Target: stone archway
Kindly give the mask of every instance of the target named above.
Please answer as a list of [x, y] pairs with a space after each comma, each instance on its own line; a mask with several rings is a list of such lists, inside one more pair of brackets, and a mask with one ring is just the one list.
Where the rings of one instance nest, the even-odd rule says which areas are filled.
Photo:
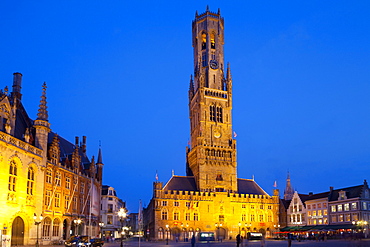
[[218, 227], [216, 230], [216, 239], [220, 241], [221, 241], [225, 239], [226, 239], [227, 235], [226, 237], [226, 229], [221, 227]]
[[23, 245], [24, 243], [24, 222], [22, 218], [18, 216], [14, 219], [14, 220], [12, 224], [12, 232], [11, 241], [11, 245]]

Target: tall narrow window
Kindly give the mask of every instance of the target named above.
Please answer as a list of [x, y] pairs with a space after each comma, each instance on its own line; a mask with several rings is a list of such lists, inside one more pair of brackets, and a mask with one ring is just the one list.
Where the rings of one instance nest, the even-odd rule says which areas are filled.
[[204, 33], [202, 33], [202, 50], [206, 49], [207, 35]]
[[162, 215], [161, 219], [162, 217], [162, 220], [167, 220], [168, 216], [167, 218], [167, 211], [162, 211], [161, 217]]
[[27, 189], [27, 194], [32, 195], [33, 195], [34, 179], [34, 172], [33, 168], [29, 168], [28, 171]]
[[178, 221], [179, 219], [179, 212], [174, 212], [173, 219], [174, 220]]
[[42, 234], [43, 237], [47, 237], [50, 236], [50, 229], [51, 223], [51, 219], [47, 217], [47, 219], [46, 217], [43, 223]]
[[71, 182], [71, 178], [67, 176], [66, 179], [66, 184], [65, 185], [66, 189], [70, 189]]
[[17, 171], [17, 167], [15, 162], [13, 161], [10, 162], [9, 176], [9, 180], [8, 187], [9, 191], [16, 191], [16, 187]]
[[57, 218], [55, 218], [53, 222], [53, 227], [52, 236], [59, 236], [59, 234], [60, 220]]
[[61, 186], [61, 173], [60, 172], [56, 172], [55, 179], [55, 185], [57, 186]]
[[52, 182], [52, 172], [49, 168], [46, 172], [46, 183], [47, 183], [51, 184]]
[[49, 206], [50, 205], [51, 195], [51, 191], [46, 191], [45, 195], [45, 199], [44, 202], [45, 206]]
[[213, 33], [211, 33], [210, 38], [211, 45], [211, 49], [215, 49], [215, 34]]
[[54, 202], [54, 206], [56, 207], [60, 207], [60, 193], [56, 193], [55, 195]]

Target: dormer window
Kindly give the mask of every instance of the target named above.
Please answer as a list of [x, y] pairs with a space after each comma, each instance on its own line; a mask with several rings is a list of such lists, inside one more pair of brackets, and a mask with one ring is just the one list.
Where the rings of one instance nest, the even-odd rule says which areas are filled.
[[346, 192], [344, 191], [339, 191], [339, 196], [338, 200], [343, 200], [347, 199], [346, 194]]

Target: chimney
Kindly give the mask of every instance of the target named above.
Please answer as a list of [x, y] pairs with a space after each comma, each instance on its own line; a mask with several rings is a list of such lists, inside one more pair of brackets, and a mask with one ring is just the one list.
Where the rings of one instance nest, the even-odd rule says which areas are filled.
[[12, 92], [13, 96], [20, 100], [21, 100], [22, 95], [21, 92], [22, 74], [18, 72], [14, 73], [13, 74], [13, 90]]
[[77, 135], [75, 138], [75, 145], [77, 149], [79, 146], [79, 138]]
[[86, 136], [83, 136], [82, 149], [83, 153], [86, 153]]

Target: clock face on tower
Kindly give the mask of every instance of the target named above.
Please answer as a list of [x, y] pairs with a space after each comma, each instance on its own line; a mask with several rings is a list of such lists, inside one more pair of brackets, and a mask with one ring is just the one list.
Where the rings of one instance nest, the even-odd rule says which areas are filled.
[[218, 68], [218, 64], [217, 60], [210, 60], [210, 67], [215, 70], [216, 69]]
[[221, 137], [221, 133], [220, 130], [215, 130], [213, 134], [215, 138], [220, 138]]

